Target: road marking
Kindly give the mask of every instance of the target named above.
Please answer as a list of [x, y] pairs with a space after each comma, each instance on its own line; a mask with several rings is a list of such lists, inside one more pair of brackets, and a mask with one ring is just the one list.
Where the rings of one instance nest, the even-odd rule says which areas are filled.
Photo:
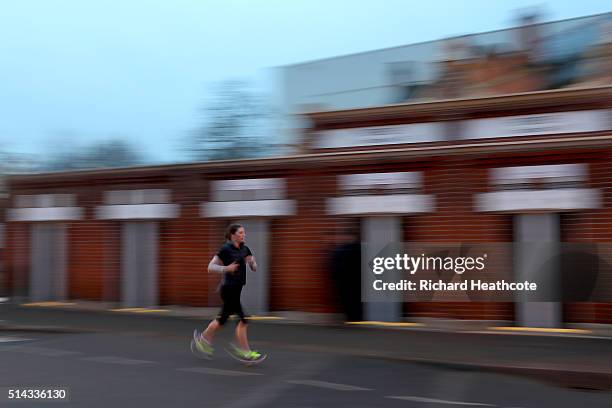
[[80, 360], [95, 362], [114, 364], [129, 365], [158, 364], [154, 361], [131, 359], [117, 356], [101, 356], [97, 357], [85, 357]]
[[312, 386], [315, 387], [331, 389], [341, 391], [372, 391], [372, 389], [355, 386], [351, 385], [335, 383], [328, 382], [324, 381], [312, 380], [288, 380], [287, 382], [291, 384]]
[[21, 304], [21, 306], [30, 307], [48, 307], [65, 306], [76, 305], [76, 303], [67, 302], [49, 301], [47, 302], [39, 302], [25, 303]]
[[494, 407], [497, 405], [492, 404], [472, 402], [455, 401], [436, 399], [423, 397], [413, 396], [387, 396], [384, 398], [403, 400], [417, 402], [432, 403], [452, 405], [473, 406], [485, 406]]
[[80, 355], [84, 353], [80, 352], [74, 351], [55, 349], [42, 347], [28, 346], [11, 346], [4, 348], [0, 348], [0, 351], [13, 351], [49, 357], [58, 357], [74, 355]]
[[380, 326], [381, 327], [423, 327], [426, 325], [422, 323], [400, 322], [393, 322], [371, 321], [354, 321], [350, 322], [345, 322], [345, 324], [352, 325]]
[[159, 309], [137, 308], [120, 308], [118, 309], [109, 309], [109, 311], [117, 312], [134, 313], [161, 313], [170, 312], [170, 310], [166, 309]]
[[217, 369], [213, 368], [195, 367], [189, 368], [180, 368], [176, 369], [177, 371], [192, 372], [203, 374], [217, 375], [228, 376], [251, 376], [264, 375], [261, 373], [251, 372], [231, 370]]
[[[473, 331], [466, 331], [463, 333], [470, 334], [478, 334], [496, 336], [528, 336], [551, 337], [559, 337], [557, 333], [535, 332], [518, 331], [484, 330], [475, 330]], [[608, 336], [603, 336], [591, 334], [576, 334], [566, 333], [561, 337], [566, 338], [591, 339], [601, 339], [608, 340], [611, 338]]]
[[0, 337], [0, 343], [3, 343], [14, 342], [22, 341], [33, 340], [28, 338], [10, 337]]
[[513, 326], [509, 327], [488, 327], [489, 330], [505, 331], [514, 332], [525, 332], [548, 333], [558, 333], [581, 334], [588, 334], [593, 332], [591, 330], [579, 329], [555, 328], [529, 327], [516, 327]]

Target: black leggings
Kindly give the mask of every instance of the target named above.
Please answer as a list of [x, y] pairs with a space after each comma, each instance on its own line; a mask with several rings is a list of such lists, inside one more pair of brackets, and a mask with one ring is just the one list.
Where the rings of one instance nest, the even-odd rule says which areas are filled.
[[230, 315], [235, 314], [239, 316], [241, 322], [247, 324], [248, 322], [240, 301], [242, 286], [240, 285], [223, 285], [221, 288], [221, 299], [223, 300], [223, 304], [220, 315], [217, 319], [220, 325], [224, 325], [227, 321]]

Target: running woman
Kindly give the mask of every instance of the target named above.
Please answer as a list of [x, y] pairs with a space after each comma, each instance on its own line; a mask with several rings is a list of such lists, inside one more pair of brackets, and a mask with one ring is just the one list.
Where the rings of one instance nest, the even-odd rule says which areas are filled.
[[219, 317], [210, 322], [207, 328], [200, 335], [194, 330], [194, 340], [197, 350], [211, 358], [214, 351], [212, 345], [215, 333], [226, 323], [230, 315], [236, 314], [240, 319], [236, 327], [236, 345], [232, 346], [234, 354], [242, 360], [249, 362], [256, 362], [266, 356], [258, 352], [250, 349], [247, 337], [247, 328], [248, 322], [240, 301], [241, 291], [246, 282], [246, 264], [248, 264], [252, 271], [256, 271], [257, 265], [251, 251], [245, 244], [245, 231], [243, 226], [239, 224], [231, 224], [225, 235], [226, 241], [208, 265], [208, 272], [222, 273], [223, 277], [220, 292], [223, 305]]

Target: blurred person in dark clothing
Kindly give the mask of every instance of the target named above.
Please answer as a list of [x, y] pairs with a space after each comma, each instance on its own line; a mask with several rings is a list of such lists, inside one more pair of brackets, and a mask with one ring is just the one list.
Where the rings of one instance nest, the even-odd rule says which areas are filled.
[[347, 321], [362, 321], [361, 286], [361, 246], [358, 229], [353, 228], [342, 230], [337, 240], [338, 245], [333, 249], [330, 259], [330, 271], [332, 279], [334, 283], [335, 292], [339, 300]]

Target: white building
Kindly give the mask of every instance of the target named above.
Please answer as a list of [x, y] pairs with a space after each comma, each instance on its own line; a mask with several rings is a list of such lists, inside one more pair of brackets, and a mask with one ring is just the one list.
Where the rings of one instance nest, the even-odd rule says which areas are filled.
[[[533, 18], [525, 17], [522, 25], [514, 28], [419, 43], [306, 62], [280, 67], [280, 109], [286, 119], [283, 124], [288, 143], [299, 143], [299, 128], [305, 126], [295, 115], [307, 111], [349, 109], [428, 100], [441, 98], [430, 88], [443, 85], [450, 80], [445, 63], [449, 61], [467, 62], [485, 58], [490, 54], [528, 56], [529, 65], [524, 68], [547, 66], [546, 79], [530, 91], [580, 85], [590, 73], [591, 66], [584, 61], [590, 49], [601, 44], [610, 42], [612, 22], [612, 12], [596, 15], [552, 22], [535, 24]], [[491, 87], [478, 90], [471, 88], [459, 93], [456, 97], [468, 97], [474, 93], [491, 94]]]

